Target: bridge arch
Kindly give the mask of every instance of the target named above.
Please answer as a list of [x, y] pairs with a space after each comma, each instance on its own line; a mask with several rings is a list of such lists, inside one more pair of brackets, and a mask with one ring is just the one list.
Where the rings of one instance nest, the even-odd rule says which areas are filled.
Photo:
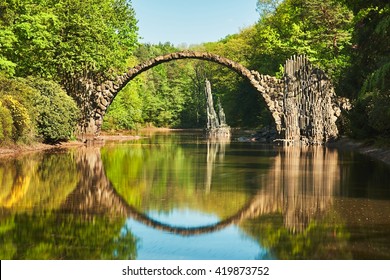
[[238, 63], [224, 57], [206, 52], [182, 51], [156, 57], [131, 68], [125, 73], [112, 80], [107, 81], [97, 86], [91, 81], [84, 84], [85, 89], [82, 97], [78, 98], [82, 112], [82, 117], [78, 127], [81, 138], [89, 138], [99, 135], [106, 111], [120, 90], [138, 75], [160, 64], [181, 59], [196, 59], [213, 62], [227, 67], [247, 79], [263, 98], [274, 120], [276, 129], [280, 139], [286, 143], [320, 145], [338, 137], [336, 122], [341, 113], [341, 109], [350, 109], [349, 100], [336, 97], [331, 81], [322, 70], [313, 67], [305, 56], [294, 57], [286, 61], [283, 78], [279, 79], [266, 75], [262, 75], [256, 71], [250, 70]]
[[279, 132], [281, 128], [281, 114], [282, 110], [275, 105], [275, 96], [283, 93], [283, 81], [270, 76], [260, 75], [258, 72], [250, 70], [238, 63], [229, 59], [211, 53], [191, 51], [183, 51], [159, 56], [137, 65], [130, 69], [124, 74], [119, 76], [114, 80], [109, 80], [97, 86], [90, 84], [87, 86], [89, 93], [88, 95], [93, 99], [88, 103], [93, 103], [87, 116], [84, 116], [84, 124], [82, 124], [82, 133], [89, 135], [98, 135], [100, 131], [103, 122], [103, 118], [108, 108], [122, 88], [123, 88], [132, 80], [140, 74], [158, 65], [175, 60], [190, 59], [197, 59], [216, 63], [226, 67], [232, 70], [248, 80], [252, 85], [263, 97], [275, 121], [276, 126]]

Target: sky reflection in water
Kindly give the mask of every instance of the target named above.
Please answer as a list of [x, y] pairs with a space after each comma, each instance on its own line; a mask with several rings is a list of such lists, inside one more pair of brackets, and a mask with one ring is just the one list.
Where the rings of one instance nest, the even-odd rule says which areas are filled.
[[[182, 236], [160, 231], [146, 226], [129, 218], [126, 225], [136, 237], [141, 238], [137, 250], [138, 254], [137, 259], [144, 260], [213, 260], [250, 260], [265, 256], [266, 252], [254, 239], [248, 236], [236, 225], [231, 225], [217, 232], [194, 236]], [[161, 213], [154, 211], [148, 213], [149, 217], [162, 223], [170, 224], [172, 226], [179, 226], [194, 227], [207, 225], [216, 223], [220, 220], [214, 215], [208, 214], [188, 209], [174, 209], [166, 213]]]

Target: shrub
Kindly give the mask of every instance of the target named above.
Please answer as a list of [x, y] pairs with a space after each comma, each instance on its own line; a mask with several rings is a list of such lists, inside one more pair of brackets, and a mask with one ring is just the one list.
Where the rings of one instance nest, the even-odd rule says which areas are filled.
[[27, 132], [31, 126], [31, 120], [27, 109], [18, 101], [8, 94], [3, 97], [3, 103], [10, 113], [12, 117], [12, 138], [14, 141], [18, 141], [28, 134]]
[[[54, 82], [36, 78], [20, 79], [11, 79], [0, 75], [0, 100], [1, 104], [0, 109], [0, 142], [4, 142], [10, 140], [27, 142], [37, 137], [48, 143], [52, 143], [64, 140], [68, 140], [72, 135], [76, 126], [79, 114], [79, 111], [74, 100], [64, 92], [59, 85]], [[9, 133], [11, 119], [11, 124], [12, 134]]]
[[380, 92], [380, 91], [373, 92], [372, 97], [372, 105], [368, 107], [368, 121], [371, 127], [376, 130], [380, 134], [389, 136], [390, 134], [390, 90], [388, 91], [384, 91]]
[[[15, 79], [7, 78], [1, 75], [0, 76], [0, 100], [2, 103], [2, 107], [7, 108], [8, 113], [2, 112], [8, 116], [8, 122], [10, 114], [12, 121], [12, 131], [11, 136], [7, 134], [8, 139], [4, 139], [3, 142], [12, 140], [27, 143], [34, 140], [35, 131], [34, 130], [34, 121], [36, 117], [35, 110], [32, 103], [39, 95], [38, 91], [26, 84], [25, 80], [21, 79]], [[3, 126], [3, 135], [5, 130]]]
[[40, 94], [33, 103], [37, 114], [36, 123], [36, 128], [39, 136], [47, 143], [53, 143], [65, 140], [69, 140], [73, 135], [79, 116], [79, 110], [74, 100], [63, 91], [59, 85], [54, 82], [41, 79], [35, 79], [31, 78], [27, 80], [30, 85], [39, 90]]
[[10, 112], [7, 108], [3, 106], [2, 102], [0, 100], [0, 143], [4, 143], [10, 141], [12, 138], [12, 124], [13, 122], [12, 117]]
[[20, 78], [14, 79], [4, 77], [0, 75], [0, 97], [7, 95], [11, 96], [20, 103], [24, 105], [30, 114], [30, 119], [35, 119], [34, 113], [35, 111], [33, 105], [33, 101], [39, 96], [39, 92], [35, 89], [27, 84], [26, 80]]
[[376, 90], [372, 92], [367, 92], [363, 95], [355, 102], [353, 110], [351, 112], [350, 118], [351, 122], [352, 136], [358, 138], [370, 138], [379, 136], [384, 137], [390, 137], [390, 91], [380, 91]]

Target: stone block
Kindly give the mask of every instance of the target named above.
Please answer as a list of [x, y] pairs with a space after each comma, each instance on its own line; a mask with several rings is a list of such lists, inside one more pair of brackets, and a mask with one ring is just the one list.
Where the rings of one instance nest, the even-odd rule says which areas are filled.
[[109, 103], [106, 99], [102, 98], [100, 101], [101, 104], [105, 107], [106, 107], [110, 104]]

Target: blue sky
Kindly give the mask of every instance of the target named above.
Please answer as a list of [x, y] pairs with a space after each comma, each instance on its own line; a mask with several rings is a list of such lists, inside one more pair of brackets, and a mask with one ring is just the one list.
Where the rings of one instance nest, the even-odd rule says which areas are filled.
[[257, 0], [132, 0], [131, 2], [136, 14], [138, 20], [139, 32], [140, 37], [142, 37], [141, 42], [148, 43], [170, 42], [176, 45], [186, 44], [188, 45], [216, 41], [225, 37], [230, 34], [238, 33], [240, 29], [247, 27], [253, 24], [258, 20], [259, 16], [256, 10], [256, 4]]

